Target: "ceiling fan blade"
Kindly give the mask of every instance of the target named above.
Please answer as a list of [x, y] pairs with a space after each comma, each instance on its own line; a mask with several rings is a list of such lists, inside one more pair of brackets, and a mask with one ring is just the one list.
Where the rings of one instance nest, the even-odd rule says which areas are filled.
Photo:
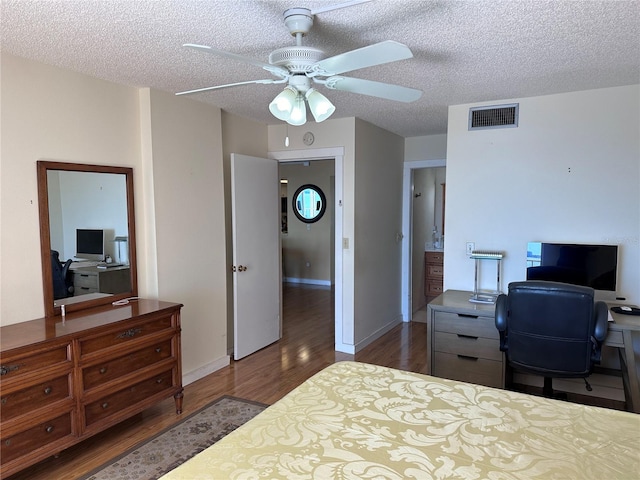
[[277, 76], [284, 78], [287, 78], [291, 75], [287, 69], [247, 57], [208, 46], [195, 44], [185, 44], [182, 46], [189, 48], [208, 53], [233, 59], [242, 62], [257, 66], [264, 69]]
[[401, 60], [414, 57], [411, 51], [406, 45], [390, 40], [340, 54], [317, 62], [314, 66], [312, 75], [330, 76], [339, 74], [364, 68]]
[[354, 93], [372, 96], [402, 102], [409, 103], [417, 100], [421, 97], [423, 92], [419, 90], [407, 87], [385, 83], [355, 78], [343, 77], [338, 76], [331, 77], [325, 81], [319, 82], [324, 84], [327, 88]]
[[286, 79], [279, 80], [267, 79], [262, 80], [255, 80], [235, 83], [202, 88], [179, 92], [175, 93], [176, 96], [196, 93], [218, 89], [243, 85], [254, 84], [272, 84], [285, 83]]
[[315, 9], [311, 9], [311, 14], [314, 15], [331, 11], [352, 6], [359, 4], [364, 3], [370, 2], [372, 0], [350, 0], [337, 4], [321, 7]]

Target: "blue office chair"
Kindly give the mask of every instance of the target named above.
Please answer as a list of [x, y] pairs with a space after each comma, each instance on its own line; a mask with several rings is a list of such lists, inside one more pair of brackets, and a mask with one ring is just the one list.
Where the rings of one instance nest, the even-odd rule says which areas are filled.
[[70, 259], [63, 263], [59, 259], [59, 252], [51, 249], [51, 260], [54, 300], [60, 299], [73, 296], [74, 290], [73, 282], [69, 270], [72, 260]]
[[552, 378], [584, 378], [588, 390], [592, 390], [586, 379], [591, 373], [594, 365], [599, 363], [601, 358], [601, 346], [607, 334], [608, 326], [608, 315], [606, 303], [594, 300], [594, 292], [592, 288], [550, 281], [525, 281], [509, 283], [508, 295], [501, 294], [496, 301], [495, 323], [500, 335], [500, 349], [506, 353], [508, 363], [515, 370], [544, 376], [543, 395], [553, 397]]

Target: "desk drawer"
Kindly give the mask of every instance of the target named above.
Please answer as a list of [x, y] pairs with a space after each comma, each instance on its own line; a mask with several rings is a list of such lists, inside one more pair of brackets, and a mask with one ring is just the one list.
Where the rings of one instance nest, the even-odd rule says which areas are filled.
[[498, 388], [502, 388], [502, 362], [493, 360], [470, 357], [440, 352], [435, 352], [434, 372], [434, 376]]
[[97, 290], [98, 286], [98, 277], [96, 273], [84, 273], [74, 272], [74, 288], [93, 288]]
[[502, 362], [502, 353], [499, 348], [499, 341], [481, 337], [470, 336], [466, 334], [458, 333], [457, 334], [440, 332], [435, 332], [434, 337], [434, 351], [440, 352], [492, 360]]
[[499, 334], [495, 326], [495, 321], [493, 316], [489, 317], [443, 312], [436, 312], [434, 320], [434, 331], [444, 332], [456, 334], [460, 333], [471, 336], [489, 338], [499, 340]]

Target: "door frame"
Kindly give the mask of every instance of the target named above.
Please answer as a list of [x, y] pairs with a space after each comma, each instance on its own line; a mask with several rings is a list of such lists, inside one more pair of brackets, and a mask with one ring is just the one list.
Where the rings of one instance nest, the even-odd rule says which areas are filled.
[[402, 226], [402, 230], [404, 234], [402, 242], [402, 263], [401, 310], [403, 322], [411, 322], [413, 313], [412, 308], [412, 262], [413, 222], [412, 196], [413, 184], [413, 170], [437, 167], [446, 167], [446, 159], [437, 159], [433, 160], [424, 160], [405, 162], [403, 172]]
[[334, 208], [335, 227], [334, 238], [334, 265], [335, 271], [334, 302], [335, 350], [347, 353], [352, 353], [353, 345], [346, 345], [343, 340], [343, 273], [342, 269], [343, 263], [343, 249], [342, 245], [343, 229], [343, 212], [342, 208], [343, 188], [343, 171], [344, 147], [331, 147], [325, 148], [268, 152], [268, 157], [282, 163], [286, 162], [320, 160], [334, 160], [335, 187]]

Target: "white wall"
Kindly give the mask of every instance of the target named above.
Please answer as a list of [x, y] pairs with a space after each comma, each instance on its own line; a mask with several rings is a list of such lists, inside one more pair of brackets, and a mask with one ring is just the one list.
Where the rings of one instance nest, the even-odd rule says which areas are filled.
[[[0, 188], [0, 325], [8, 325], [44, 316], [36, 169], [36, 160], [44, 160], [125, 166], [134, 168], [136, 211], [144, 207], [145, 199], [142, 193], [140, 179], [136, 177], [140, 169], [140, 135], [138, 109], [138, 90], [13, 56], [3, 52], [1, 56], [1, 107]], [[144, 265], [139, 265], [139, 278], [146, 275]], [[137, 252], [144, 254], [145, 244], [140, 244]]]
[[491, 249], [505, 251], [503, 291], [509, 282], [524, 279], [527, 241], [542, 241], [619, 244], [619, 294], [634, 303], [640, 303], [640, 147], [640, 86], [636, 85], [546, 96], [495, 101], [490, 104], [519, 103], [519, 128], [467, 131], [468, 108], [482, 104], [450, 106], [448, 127], [445, 274], [445, 288], [473, 290], [473, 261], [465, 256], [465, 242], [474, 240], [476, 249]]

